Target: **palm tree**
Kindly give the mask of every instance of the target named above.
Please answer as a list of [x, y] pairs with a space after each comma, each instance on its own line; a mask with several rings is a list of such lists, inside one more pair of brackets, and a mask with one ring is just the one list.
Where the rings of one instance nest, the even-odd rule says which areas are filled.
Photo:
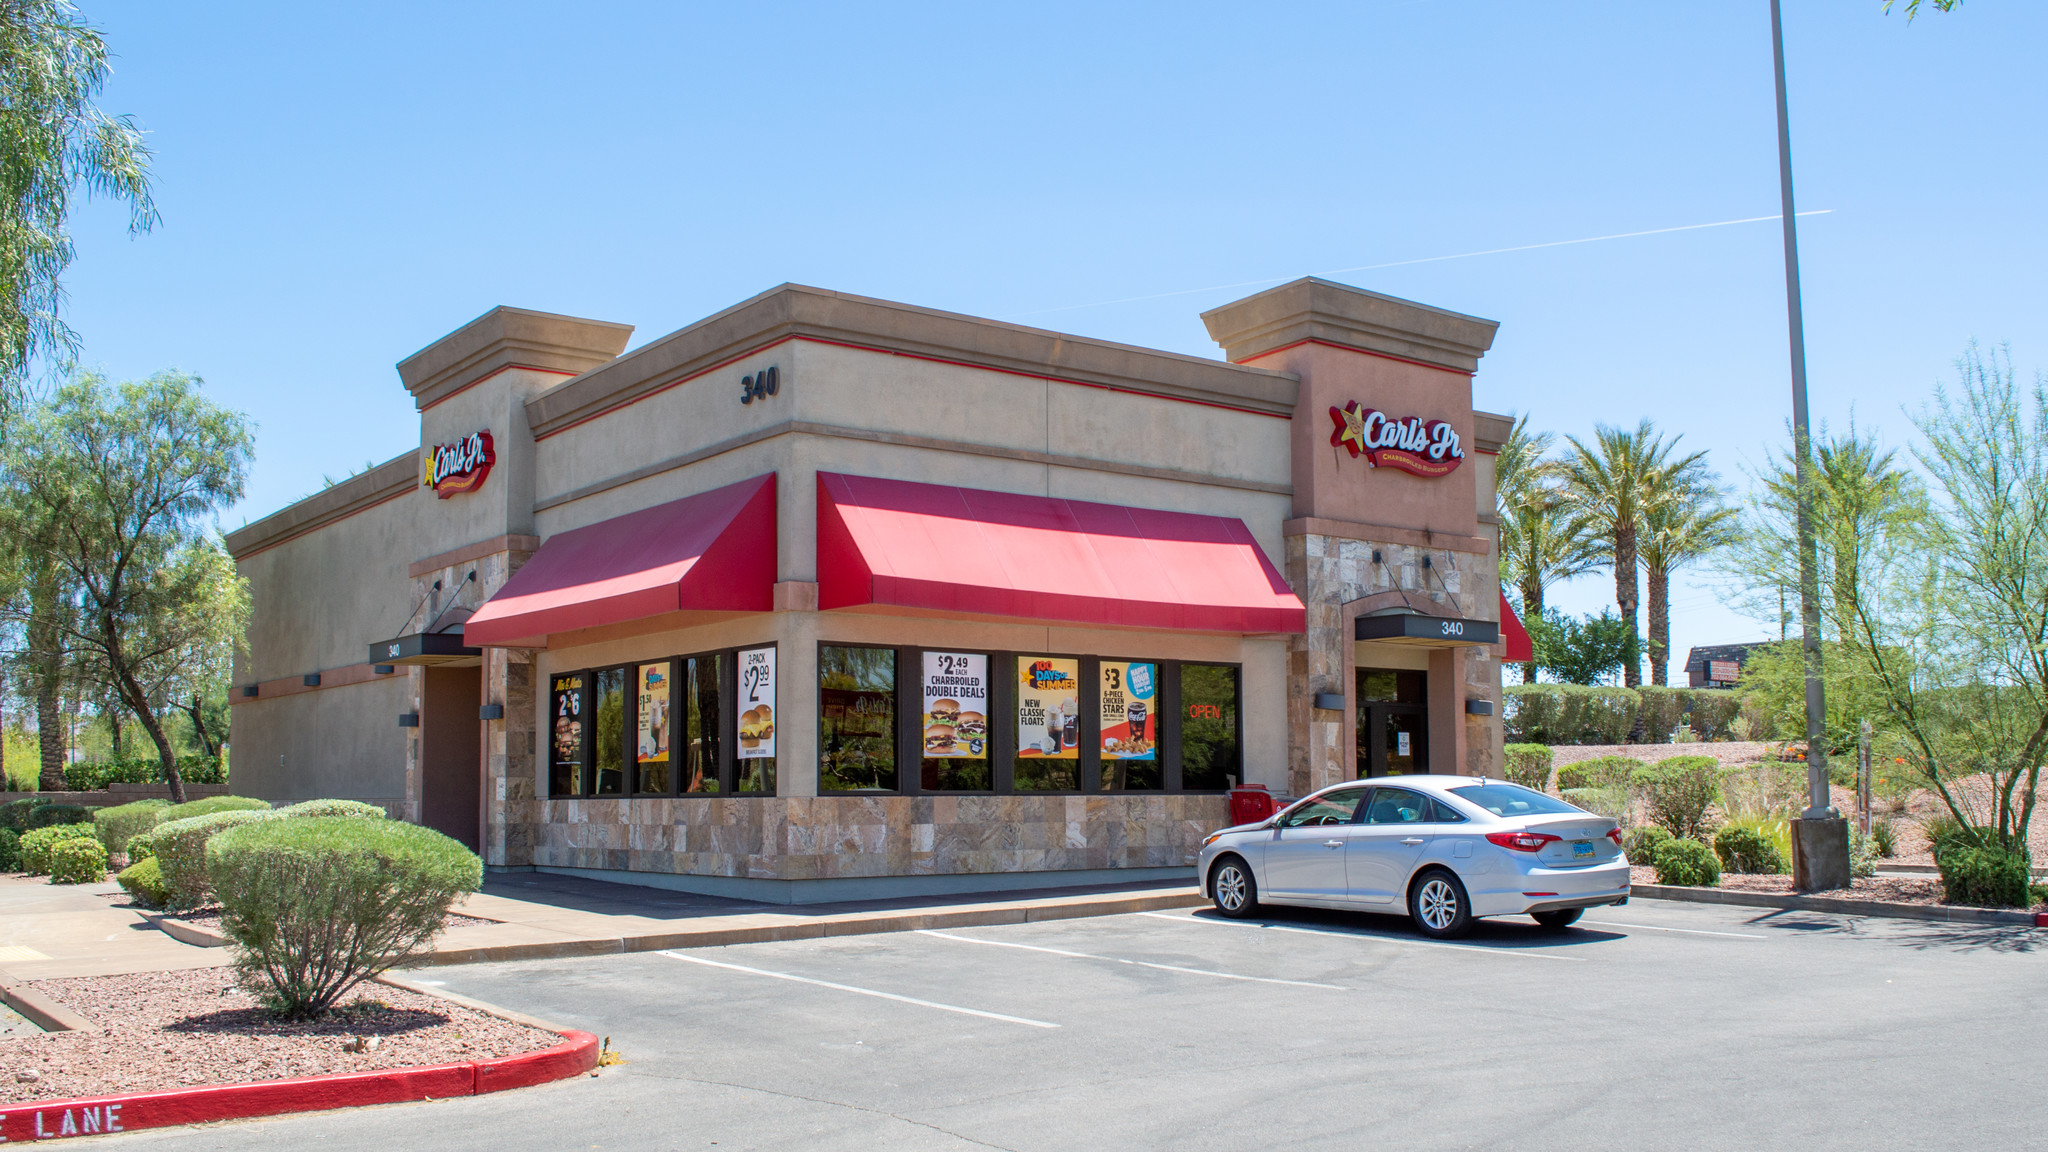
[[1734, 541], [1738, 509], [1720, 504], [1720, 491], [1710, 486], [1688, 487], [1658, 494], [1645, 509], [1638, 548], [1647, 577], [1648, 607], [1648, 647], [1653, 685], [1666, 685], [1670, 634], [1669, 611], [1670, 573]]
[[[1516, 591], [1522, 616], [1531, 623], [1543, 619], [1545, 589], [1550, 585], [1600, 568], [1602, 551], [1591, 517], [1576, 507], [1557, 487], [1555, 465], [1542, 459], [1553, 439], [1550, 433], [1530, 434], [1525, 416], [1517, 422], [1496, 461], [1500, 524], [1499, 550], [1502, 580]], [[1533, 661], [1522, 664], [1523, 682], [1534, 683], [1538, 667]]]
[[[1638, 576], [1639, 544], [1645, 512], [1654, 495], [1665, 486], [1699, 482], [1704, 474], [1704, 451], [1675, 460], [1670, 458], [1680, 436], [1667, 441], [1645, 417], [1634, 431], [1597, 424], [1593, 446], [1569, 436], [1571, 448], [1561, 466], [1564, 491], [1575, 506], [1592, 519], [1603, 539], [1601, 550], [1615, 577], [1617, 609], [1631, 628], [1637, 627], [1639, 600]], [[1635, 687], [1641, 683], [1640, 666], [1632, 660], [1624, 666], [1624, 686]]]

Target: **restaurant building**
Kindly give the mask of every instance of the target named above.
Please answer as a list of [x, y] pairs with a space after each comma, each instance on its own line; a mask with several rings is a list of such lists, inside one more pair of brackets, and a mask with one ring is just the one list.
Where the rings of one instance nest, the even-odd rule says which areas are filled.
[[1362, 774], [1495, 771], [1500, 759], [1500, 664], [1519, 631], [1499, 594], [1493, 464], [1510, 421], [1473, 410], [1471, 380], [1496, 324], [1326, 281], [1305, 278], [1203, 314], [1224, 360], [1186, 356], [787, 284], [626, 353], [628, 326], [498, 307], [397, 365], [421, 416], [421, 446], [228, 535], [254, 608], [233, 694], [236, 790], [276, 800], [361, 798], [473, 844], [493, 869], [533, 868], [765, 900], [790, 901], [1183, 876], [1202, 835], [1228, 822], [1227, 790], [1249, 783], [1289, 796]]

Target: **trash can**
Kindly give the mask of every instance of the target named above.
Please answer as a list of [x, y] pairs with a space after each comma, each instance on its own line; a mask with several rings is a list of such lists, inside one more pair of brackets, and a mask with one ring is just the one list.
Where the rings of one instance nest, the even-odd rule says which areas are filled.
[[1230, 819], [1233, 826], [1258, 822], [1271, 816], [1275, 810], [1274, 800], [1263, 784], [1248, 784], [1232, 788], [1229, 792]]

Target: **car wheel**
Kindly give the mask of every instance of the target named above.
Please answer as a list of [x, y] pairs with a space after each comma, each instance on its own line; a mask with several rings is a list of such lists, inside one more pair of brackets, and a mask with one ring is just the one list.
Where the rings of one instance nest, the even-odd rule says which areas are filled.
[[1410, 889], [1409, 908], [1412, 919], [1424, 934], [1438, 938], [1449, 938], [1464, 935], [1471, 927], [1473, 922], [1465, 889], [1456, 876], [1444, 869], [1433, 869], [1421, 875]]
[[1532, 918], [1543, 928], [1551, 930], [1561, 930], [1568, 927], [1578, 921], [1582, 914], [1583, 909], [1565, 909], [1532, 913]]
[[1212, 874], [1210, 888], [1214, 906], [1224, 917], [1243, 918], [1256, 914], [1258, 907], [1256, 883], [1248, 866], [1240, 857], [1230, 856], [1219, 862]]

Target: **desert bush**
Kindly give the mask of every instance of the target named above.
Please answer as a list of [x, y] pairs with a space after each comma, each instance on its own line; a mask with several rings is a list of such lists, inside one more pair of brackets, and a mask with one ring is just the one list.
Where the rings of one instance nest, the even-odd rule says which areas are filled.
[[1870, 837], [1876, 855], [1883, 858], [1892, 858], [1896, 856], [1896, 829], [1889, 819], [1879, 819], [1872, 822]]
[[1632, 865], [1648, 865], [1653, 863], [1657, 846], [1672, 839], [1671, 834], [1664, 828], [1654, 825], [1629, 828], [1623, 835], [1623, 845], [1625, 856]]
[[1717, 886], [1720, 879], [1719, 862], [1713, 850], [1697, 840], [1676, 838], [1660, 843], [1655, 850], [1654, 865], [1658, 884], [1692, 886]]
[[1567, 802], [1587, 811], [1625, 824], [1628, 820], [1630, 805], [1629, 795], [1625, 789], [1617, 788], [1586, 787], [1562, 790], [1562, 796]]
[[237, 968], [243, 986], [281, 1015], [296, 1018], [320, 1017], [357, 983], [384, 971], [426, 945], [439, 930], [453, 900], [480, 887], [483, 869], [478, 857], [442, 833], [400, 821], [320, 817], [249, 822], [220, 834], [207, 844], [207, 867], [223, 909], [222, 929], [237, 948]]
[[1862, 832], [1856, 821], [1850, 820], [1849, 827], [1851, 876], [1865, 878], [1875, 876], [1878, 858], [1874, 837]]
[[1613, 755], [1595, 758], [1561, 766], [1556, 772], [1559, 790], [1585, 788], [1627, 788], [1633, 773], [1644, 766], [1641, 761], [1628, 757]]
[[1724, 769], [1719, 785], [1721, 814], [1728, 819], [1787, 819], [1803, 807], [1805, 795], [1805, 765], [1769, 761]]
[[49, 803], [45, 802], [30, 811], [27, 821], [27, 830], [60, 825], [67, 825], [91, 822], [95, 810], [82, 805]]
[[1504, 688], [1503, 725], [1507, 741], [1553, 745], [1576, 744], [1618, 744], [1624, 742], [1633, 728], [1638, 702], [1636, 694], [1627, 688], [1556, 684], [1521, 684]]
[[1552, 767], [1552, 752], [1548, 746], [1539, 744], [1511, 744], [1504, 745], [1503, 752], [1505, 777], [1511, 782], [1538, 791], [1547, 791]]
[[388, 816], [383, 807], [355, 800], [317, 799], [298, 803], [276, 810], [279, 816], [303, 818], [322, 817], [347, 817], [377, 819], [383, 819]]
[[163, 908], [170, 902], [170, 892], [163, 882], [159, 862], [153, 856], [140, 858], [116, 875], [116, 882], [137, 901], [153, 908]]
[[169, 907], [193, 907], [203, 903], [211, 892], [206, 863], [205, 847], [210, 837], [235, 826], [274, 819], [274, 814], [267, 810], [238, 809], [161, 822], [151, 833], [154, 857], [158, 860], [163, 881], [170, 893]]
[[19, 834], [8, 828], [0, 828], [0, 872], [11, 872], [19, 869]]
[[192, 801], [171, 807], [160, 814], [159, 823], [229, 811], [268, 810], [272, 807], [268, 802], [258, 799], [235, 796], [214, 796]]
[[1679, 756], [1668, 758], [1633, 773], [1632, 782], [1644, 805], [1645, 812], [1650, 821], [1664, 827], [1676, 837], [1696, 837], [1702, 832], [1707, 811], [1719, 794], [1720, 768], [1713, 758], [1701, 756]]
[[100, 841], [110, 854], [123, 851], [131, 838], [154, 827], [161, 812], [171, 807], [169, 800], [149, 799], [97, 810], [93, 817]]
[[1980, 848], [1951, 843], [1938, 857], [1945, 903], [1987, 907], [2024, 907], [2029, 901], [2030, 862], [2027, 855], [1995, 846]]
[[74, 837], [58, 841], [52, 847], [49, 854], [49, 881], [54, 884], [97, 883], [106, 879], [108, 868], [108, 853], [97, 838]]
[[50, 866], [50, 853], [58, 842], [69, 839], [97, 839], [94, 826], [90, 824], [73, 824], [48, 826], [31, 830], [21, 835], [19, 845], [21, 869], [29, 875], [46, 875]]
[[129, 838], [124, 847], [125, 854], [130, 863], [155, 856], [153, 831], [140, 833]]
[[1778, 874], [1785, 870], [1786, 858], [1776, 835], [1783, 827], [1781, 822], [1743, 820], [1724, 825], [1715, 832], [1712, 845], [1719, 862], [1726, 871], [1741, 874]]

